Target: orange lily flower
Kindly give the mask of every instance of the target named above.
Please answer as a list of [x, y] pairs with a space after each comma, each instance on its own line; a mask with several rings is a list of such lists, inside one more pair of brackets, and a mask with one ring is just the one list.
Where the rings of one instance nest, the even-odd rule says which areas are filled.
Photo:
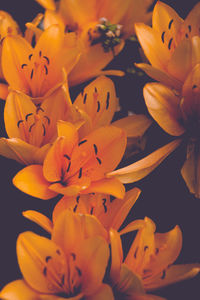
[[142, 282], [143, 288], [147, 291], [151, 291], [170, 284], [196, 276], [200, 270], [200, 264], [173, 265], [181, 250], [182, 246], [182, 233], [179, 226], [175, 226], [172, 230], [166, 233], [155, 233], [156, 227], [154, 222], [146, 216], [144, 220], [136, 220], [131, 223], [124, 229], [120, 233], [121, 235], [134, 230], [138, 230], [137, 234], [123, 263], [123, 256], [121, 250], [121, 241], [119, 235], [115, 230], [111, 231], [111, 253], [116, 253], [112, 260], [110, 277], [111, 276], [112, 281], [116, 284], [116, 288], [120, 289], [121, 281], [123, 278], [122, 274], [127, 272], [127, 277], [131, 277], [131, 271], [138, 277], [138, 281]]
[[[0, 60], [1, 62], [2, 50], [2, 43], [5, 37], [9, 35], [16, 35], [20, 34], [20, 30], [18, 25], [11, 16], [11, 15], [4, 11], [0, 11]], [[8, 91], [7, 84], [2, 82], [0, 84], [0, 99], [4, 99], [6, 98], [8, 94]], [[0, 61], [0, 78], [3, 82], [4, 78], [4, 76], [2, 72], [2, 65]]]
[[123, 130], [113, 126], [107, 126], [99, 128], [91, 133], [81, 141], [78, 140], [78, 135], [76, 127], [70, 123], [60, 121], [58, 124], [58, 137], [46, 155], [43, 166], [39, 165], [31, 165], [23, 169], [14, 177], [13, 181], [14, 185], [24, 192], [36, 197], [43, 199], [49, 199], [60, 193], [68, 196], [72, 196], [81, 193], [89, 193], [93, 192], [111, 194], [119, 198], [123, 198], [125, 191], [123, 184], [118, 180], [105, 178], [107, 173], [117, 167], [124, 153], [126, 146], [126, 136]]
[[9, 139], [3, 138], [0, 139], [0, 154], [8, 158], [14, 159], [20, 163], [27, 165], [37, 163], [41, 164], [43, 162], [44, 158], [52, 143], [57, 138], [57, 121], [61, 119], [66, 119], [68, 116], [69, 110], [66, 104], [66, 100], [62, 96], [58, 97], [62, 92], [60, 89], [60, 93], [55, 92], [49, 97], [45, 99], [41, 105], [37, 106], [33, 104], [33, 103], [27, 95], [15, 91], [11, 91], [8, 96], [5, 105], [4, 114], [5, 126]]
[[55, 224], [52, 235], [51, 240], [40, 236], [30, 232], [26, 232], [19, 235], [17, 242], [17, 251], [18, 261], [24, 280], [20, 280], [12, 282], [3, 289], [0, 294], [1, 298], [9, 300], [14, 299], [18, 300], [45, 299], [53, 299], [57, 300], [66, 299], [76, 300], [84, 298], [88, 300], [97, 299], [103, 299], [110, 300], [114, 299], [111, 288], [107, 285], [102, 283], [109, 257], [109, 249], [107, 241], [107, 232], [94, 216], [86, 215], [79, 215], [67, 211], [60, 215]]
[[43, 22], [45, 30], [47, 25], [48, 24], [62, 23], [61, 19], [63, 20], [65, 31], [72, 31], [77, 33], [81, 56], [77, 64], [69, 75], [69, 85], [75, 85], [103, 73], [122, 76], [122, 72], [115, 70], [101, 71], [113, 58], [113, 54], [116, 55], [123, 49], [125, 39], [134, 33], [134, 23], [139, 21], [148, 22], [150, 19], [151, 13], [147, 11], [153, 0], [145, 0], [138, 3], [137, 1], [129, 0], [125, 3], [121, 0], [111, 2], [106, 0], [96, 1], [84, 1], [84, 5], [80, 0], [70, 1], [60, 0], [56, 6], [53, 1], [37, 1], [46, 8]]
[[[74, 56], [72, 61], [67, 57], [63, 56], [64, 34], [58, 25], [52, 25], [44, 32], [43, 32], [34, 48], [23, 38], [19, 36], [7, 36], [4, 41], [2, 52], [2, 66], [4, 75], [11, 89], [19, 91], [26, 94], [37, 104], [42, 102], [46, 98], [56, 91], [60, 94], [60, 89], [66, 80], [66, 76], [63, 67], [65, 65], [67, 71], [66, 62], [70, 70], [74, 62]], [[66, 93], [63, 92], [63, 97], [66, 97]]]
[[176, 12], [168, 5], [160, 1], [158, 1], [154, 7], [152, 19], [152, 28], [141, 23], [135, 24], [136, 33], [143, 50], [151, 65], [143, 63], [136, 65], [142, 69], [151, 77], [173, 88], [180, 90], [188, 74], [196, 64], [200, 62], [199, 47], [200, 49], [199, 23], [200, 3], [197, 3], [195, 7], [191, 11], [185, 20], [182, 20]]

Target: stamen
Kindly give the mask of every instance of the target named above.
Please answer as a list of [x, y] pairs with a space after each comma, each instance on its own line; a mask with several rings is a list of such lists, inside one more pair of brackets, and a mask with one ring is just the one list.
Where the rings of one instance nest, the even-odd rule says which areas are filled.
[[102, 162], [101, 161], [97, 156], [96, 158], [97, 160], [100, 165], [101, 165]]
[[29, 116], [33, 115], [33, 113], [28, 113], [30, 114], [27, 114], [25, 118], [27, 122]]
[[82, 176], [82, 168], [80, 168], [79, 173], [78, 179], [79, 178], [83, 177]]
[[161, 36], [162, 42], [164, 43], [165, 32], [163, 32]]
[[68, 159], [69, 161], [70, 159], [70, 157], [66, 154], [64, 154], [64, 157]]
[[76, 256], [75, 253], [70, 253], [71, 257], [72, 255], [73, 260], [76, 260]]
[[17, 127], [19, 128], [20, 123], [25, 122], [23, 120], [19, 120], [17, 123]]
[[169, 51], [170, 50], [173, 39], [172, 37], [169, 41], [168, 46]]
[[33, 74], [34, 70], [32, 69], [30, 77], [32, 79], [33, 78]]
[[86, 142], [88, 141], [86, 140], [82, 140], [84, 141], [79, 142], [78, 146], [79, 146], [85, 143]]
[[106, 200], [108, 199], [104, 198], [102, 199], [103, 203], [104, 210], [105, 214], [107, 211]]
[[144, 247], [144, 251], [145, 251], [150, 247], [146, 246]]
[[96, 145], [97, 144], [93, 144], [94, 149], [96, 156], [98, 152], [98, 149]]
[[171, 29], [172, 24], [174, 20], [172, 18], [169, 23], [168, 28]]
[[51, 256], [47, 256], [45, 259], [48, 264], [48, 261], [53, 258]]
[[42, 53], [43, 52], [39, 51], [39, 55], [41, 58]]
[[28, 58], [29, 58], [30, 61], [33, 55], [34, 54], [30, 54]]
[[156, 248], [155, 251], [155, 255], [158, 255], [159, 251], [159, 248]]
[[138, 250], [138, 247], [137, 247], [134, 254], [134, 258], [136, 259]]
[[47, 267], [44, 267], [43, 272], [44, 276], [48, 275], [47, 274]]
[[192, 30], [191, 26], [192, 25], [188, 25], [189, 32], [191, 32], [191, 28]]
[[97, 108], [97, 112], [101, 111], [100, 110], [100, 103], [101, 102], [97, 101], [97, 106], [98, 104]]
[[48, 66], [50, 62], [50, 61], [48, 57], [47, 56], [43, 56], [44, 59], [46, 59]]
[[69, 172], [71, 165], [71, 160], [68, 165], [68, 167], [66, 171], [67, 172]]
[[78, 195], [76, 199], [77, 204], [79, 204], [80, 195]]
[[27, 64], [22, 64], [21, 66], [22, 70], [26, 65], [27, 67]]
[[76, 204], [73, 210], [74, 214], [76, 212], [78, 205]]
[[48, 69], [46, 65], [44, 65], [45, 70], [45, 74], [48, 75]]
[[97, 93], [97, 88], [95, 87], [94, 91], [95, 89], [95, 93]]
[[94, 207], [91, 207], [90, 214], [93, 215]]
[[84, 96], [83, 102], [85, 105], [87, 97], [87, 92]]
[[50, 124], [50, 120], [48, 116], [44, 116], [44, 118], [46, 118], [48, 122], [48, 126]]
[[31, 42], [32, 47], [34, 48], [36, 44], [36, 36], [37, 35], [33, 34]]
[[193, 85], [192, 88], [193, 89], [197, 88], [197, 85]]
[[111, 92], [107, 92], [106, 106], [106, 111], [109, 107], [110, 93]]
[[166, 270], [163, 270], [163, 275], [162, 273], [161, 279], [164, 279], [166, 276]]
[[185, 37], [188, 38], [189, 38], [189, 36], [186, 32]]
[[58, 255], [61, 255], [61, 253], [59, 249], [57, 249], [56, 252]]
[[82, 274], [82, 272], [81, 271], [77, 266], [76, 269], [78, 273], [78, 274], [81, 278]]
[[35, 125], [35, 124], [34, 122], [30, 127], [29, 130], [30, 133], [32, 129]]
[[61, 278], [61, 284], [63, 287], [65, 280], [65, 275], [63, 274]]
[[43, 136], [47, 135], [46, 134], [46, 129], [44, 125], [45, 124], [42, 124], [43, 130]]

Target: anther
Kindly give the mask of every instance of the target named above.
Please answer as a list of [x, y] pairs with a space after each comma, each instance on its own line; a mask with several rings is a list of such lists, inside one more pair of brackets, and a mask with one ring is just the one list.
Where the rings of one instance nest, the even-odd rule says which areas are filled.
[[47, 274], [47, 269], [48, 268], [44, 267], [43, 272], [44, 276], [48, 275]]
[[80, 168], [79, 173], [78, 179], [79, 178], [83, 177], [82, 176], [82, 168]]
[[172, 37], [169, 41], [168, 46], [169, 51], [171, 48], [171, 46], [173, 39]]
[[74, 214], [76, 212], [78, 205], [76, 204], [73, 210]]
[[172, 18], [169, 23], [168, 28], [170, 29], [174, 20]]
[[33, 115], [33, 113], [28, 113], [30, 114], [27, 114], [25, 118], [27, 122], [29, 116]]
[[76, 199], [77, 204], [79, 204], [80, 195], [78, 195]]
[[50, 120], [48, 116], [44, 116], [45, 120], [46, 118], [48, 122], [48, 126], [50, 124]]
[[75, 253], [70, 253], [71, 257], [72, 255], [73, 260], [76, 260], [76, 256]]
[[43, 52], [39, 51], [39, 55], [41, 58], [42, 53]]
[[136, 260], [138, 249], [138, 247], [137, 247], [134, 253], [134, 257]]
[[97, 157], [96, 158], [97, 160], [100, 165], [102, 164], [101, 159]]
[[191, 28], [192, 30], [191, 26], [192, 25], [188, 25], [189, 32], [191, 32]]
[[100, 110], [100, 103], [101, 102], [97, 101], [97, 112], [101, 111]]
[[164, 43], [165, 32], [163, 32], [161, 36], [162, 42]]
[[93, 215], [94, 207], [91, 207], [90, 214]]
[[23, 120], [19, 120], [17, 123], [17, 127], [19, 128], [20, 123], [21, 123], [25, 122]]
[[33, 55], [34, 54], [30, 54], [28, 58], [30, 61], [32, 57]]
[[27, 64], [22, 64], [21, 66], [22, 70], [26, 65], [27, 67]]
[[51, 256], [47, 256], [45, 259], [48, 264], [48, 261], [53, 258]]
[[98, 152], [98, 149], [96, 145], [97, 144], [93, 144], [94, 149], [96, 156]]
[[95, 89], [95, 93], [97, 93], [97, 88], [95, 87], [94, 91]]
[[166, 272], [167, 271], [163, 270], [163, 275], [162, 273], [161, 279], [164, 279], [166, 276]]
[[35, 124], [34, 122], [29, 128], [29, 132], [31, 132], [32, 128], [36, 125]]
[[47, 135], [46, 134], [46, 129], [44, 125], [45, 124], [42, 124], [43, 130], [43, 136]]
[[46, 59], [48, 66], [50, 62], [50, 61], [48, 57], [47, 56], [43, 56], [44, 59]]
[[144, 251], [145, 251], [150, 247], [146, 246], [144, 247]]
[[88, 141], [86, 140], [82, 140], [84, 141], [79, 142], [78, 146], [79, 146], [85, 143], [86, 142]]
[[84, 96], [83, 102], [85, 105], [87, 97], [87, 92]]
[[110, 93], [111, 92], [107, 92], [106, 105], [106, 111], [109, 107]]
[[78, 273], [79, 276], [82, 276], [82, 272], [81, 271], [77, 266], [76, 269]]
[[33, 74], [34, 70], [32, 69], [30, 77], [32, 79], [33, 78]]
[[48, 75], [48, 69], [46, 65], [44, 65], [45, 70], [45, 74]]
[[106, 199], [107, 198], [103, 198], [102, 200], [103, 202], [104, 212], [106, 213], [107, 212]]
[[71, 165], [71, 161], [70, 161], [67, 168], [66, 172], [69, 172]]
[[70, 157], [66, 154], [64, 154], [64, 157], [68, 159], [69, 161], [70, 159]]

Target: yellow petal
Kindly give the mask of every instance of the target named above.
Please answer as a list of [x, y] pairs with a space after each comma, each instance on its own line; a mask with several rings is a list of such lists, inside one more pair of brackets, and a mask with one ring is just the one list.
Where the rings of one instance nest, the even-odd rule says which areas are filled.
[[146, 56], [152, 65], [154, 67], [158, 69], [165, 70], [166, 64], [170, 58], [171, 55], [169, 50], [168, 49], [162, 42], [160, 34], [157, 31], [146, 25], [141, 23], [136, 23], [138, 24], [135, 24], [136, 33], [140, 43]]
[[17, 241], [17, 252], [18, 262], [22, 273], [24, 278], [29, 285], [38, 292], [52, 294], [63, 292], [62, 281], [62, 276], [65, 275], [66, 269], [66, 264], [65, 257], [61, 249], [52, 241], [48, 239], [35, 234], [31, 232], [25, 232], [20, 234]]
[[34, 197], [40, 198], [44, 200], [46, 200], [54, 197], [58, 194], [48, 189], [50, 183], [46, 181], [43, 175], [42, 165], [31, 165], [27, 167], [18, 172], [13, 179], [13, 184], [22, 191]]
[[1, 83], [0, 84], [0, 99], [5, 100], [6, 100], [6, 99], [8, 95], [8, 88], [7, 84]]
[[93, 299], [98, 300], [114, 300], [114, 296], [112, 292], [112, 290], [110, 286], [106, 284], [102, 284], [98, 290], [91, 295], [87, 295], [87, 300], [95, 300]]
[[158, 83], [150, 83], [145, 85], [144, 90], [144, 97], [148, 110], [151, 115], [156, 121], [167, 133], [175, 136], [179, 136], [184, 133], [185, 129], [180, 122], [181, 117], [180, 102], [180, 97], [176, 96], [174, 92], [170, 89], [163, 85]]
[[152, 281], [144, 285], [147, 290], [152, 290], [160, 288], [164, 286], [168, 285], [184, 280], [192, 278], [198, 274], [200, 270], [200, 264], [185, 264], [181, 265], [175, 265], [169, 266], [166, 270], [165, 277], [163, 278], [162, 273], [154, 277]]
[[125, 195], [125, 188], [123, 184], [117, 179], [113, 178], [108, 178], [93, 182], [92, 182], [90, 186], [85, 190], [81, 192], [84, 193], [99, 193], [113, 195], [113, 196], [118, 198], [122, 200]]
[[92, 120], [93, 124], [93, 129], [97, 128], [101, 126], [107, 125], [111, 122], [112, 118], [118, 107], [118, 99], [116, 96], [115, 88], [112, 80], [104, 76], [100, 76], [86, 87], [80, 95], [76, 99], [74, 103], [78, 108], [84, 111], [89, 115]]
[[17, 280], [8, 284], [4, 287], [0, 293], [0, 295], [1, 299], [6, 300], [38, 300], [40, 299], [40, 295], [35, 291], [28, 286], [24, 280]]
[[114, 177], [118, 178], [121, 182], [126, 183], [131, 183], [139, 180], [143, 178], [149, 174], [151, 172], [168, 156], [180, 145], [181, 140], [177, 139], [162, 147], [152, 153], [144, 158], [126, 167], [117, 170], [107, 174], [108, 177]]
[[77, 258], [79, 257], [80, 264], [82, 273], [82, 274], [86, 275], [82, 277], [82, 289], [84, 293], [84, 294], [89, 295], [93, 292], [101, 285], [106, 269], [109, 257], [109, 248], [107, 242], [103, 238], [99, 236], [94, 236], [96, 237], [89, 238], [85, 240], [81, 247], [81, 250], [79, 247], [80, 254], [80, 256], [78, 251], [77, 254]]
[[187, 147], [187, 156], [183, 166], [181, 170], [181, 174], [183, 177], [190, 192], [196, 196], [198, 199], [200, 196], [200, 180], [199, 176], [200, 160], [200, 153], [198, 147], [199, 146], [194, 144], [196, 143], [189, 143]]
[[25, 68], [21, 67], [25, 64], [28, 65], [28, 58], [32, 51], [32, 48], [26, 40], [19, 36], [7, 36], [4, 41], [3, 43], [2, 56], [2, 66], [4, 75], [6, 80], [13, 89], [19, 90], [25, 93], [29, 93], [29, 85], [26, 78], [26, 72]]
[[165, 72], [151, 66], [151, 65], [143, 63], [138, 63], [140, 64], [136, 64], [135, 63], [136, 67], [140, 68], [149, 76], [157, 81], [158, 81], [166, 85], [175, 89], [180, 90], [182, 86], [182, 84], [180, 81], [166, 73]]
[[113, 229], [112, 228], [109, 232], [110, 236], [111, 254], [111, 261], [110, 276], [112, 283], [115, 284], [119, 281], [120, 277], [121, 265], [122, 265], [123, 257], [123, 252], [121, 240], [119, 235], [118, 232]]
[[138, 198], [141, 192], [138, 188], [134, 188], [126, 192], [124, 199], [115, 199], [111, 202], [112, 201], [103, 201], [105, 202], [101, 210], [97, 211], [95, 208], [94, 212], [97, 217], [101, 222], [104, 226], [104, 227], [108, 229], [111, 228], [118, 230], [124, 221], [125, 221], [126, 217]]
[[29, 210], [22, 212], [23, 216], [28, 219], [34, 222], [40, 226], [45, 230], [51, 234], [53, 229], [53, 225], [50, 219], [46, 217], [46, 216], [42, 214], [37, 211], [32, 210]]
[[54, 0], [35, 0], [46, 9], [53, 10], [57, 9], [56, 8]]
[[124, 129], [127, 135], [127, 137], [142, 137], [146, 131], [150, 126], [152, 124], [152, 120], [144, 115], [140, 114], [140, 115], [135, 114], [127, 117], [122, 118], [112, 123], [112, 125], [120, 128]]
[[37, 160], [35, 156], [37, 151], [40, 149], [36, 147], [27, 143], [22, 140], [15, 138], [10, 139], [2, 138], [0, 140], [0, 154], [8, 158], [13, 159], [22, 164], [27, 165], [35, 163], [39, 163], [42, 161]]

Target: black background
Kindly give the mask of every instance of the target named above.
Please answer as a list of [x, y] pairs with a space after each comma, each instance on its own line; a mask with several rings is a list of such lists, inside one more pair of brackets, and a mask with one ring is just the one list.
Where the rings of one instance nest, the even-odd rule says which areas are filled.
[[[200, 234], [200, 199], [195, 199], [188, 191], [179, 171], [184, 161], [185, 151], [182, 146], [166, 159], [157, 169], [144, 179], [134, 184], [143, 190], [140, 197], [129, 215], [129, 220], [147, 216], [153, 219], [157, 223], [157, 232], [165, 232], [171, 229], [178, 223], [183, 231], [183, 248], [179, 257], [176, 263], [191, 263], [200, 262], [200, 245], [199, 240]], [[24, 194], [15, 188], [12, 184], [12, 177], [22, 168], [19, 164], [13, 161], [0, 157], [0, 191], [1, 195], [0, 206], [0, 289], [7, 283], [20, 277], [20, 272], [18, 268], [15, 251], [16, 238], [20, 232], [31, 230], [42, 234], [46, 233], [36, 225], [22, 217], [21, 212], [28, 209], [35, 209], [49, 216], [58, 198], [50, 201], [45, 201], [36, 199]], [[128, 74], [123, 78], [115, 79], [116, 86], [123, 111], [121, 115], [125, 114], [126, 110], [131, 110], [137, 113], [147, 113], [142, 94], [142, 88], [145, 82], [150, 80], [147, 76], [139, 77], [132, 74]], [[32, 20], [37, 13], [43, 11], [41, 7], [35, 2], [31, 0], [7, 0], [5, 1], [1, 0], [0, 5], [0, 10], [6, 10], [11, 14], [24, 30], [24, 24], [28, 21]], [[196, 278], [176, 284], [155, 292], [155, 294], [165, 297], [169, 300], [179, 299], [186, 300], [196, 300], [200, 299], [200, 274]], [[148, 132], [148, 140], [145, 152], [141, 155], [137, 155], [131, 162], [135, 161], [146, 154], [172, 140], [155, 122]], [[123, 68], [125, 70], [129, 67], [136, 61], [140, 62], [137, 43], [128, 42], [123, 52], [113, 61], [112, 66]], [[163, 1], [172, 6], [184, 18], [197, 1], [191, 0], [189, 1]], [[3, 116], [4, 102], [0, 102], [0, 136], [6, 136], [4, 128]], [[131, 242], [126, 241], [126, 249]], [[72, 95], [77, 93], [73, 88]]]

